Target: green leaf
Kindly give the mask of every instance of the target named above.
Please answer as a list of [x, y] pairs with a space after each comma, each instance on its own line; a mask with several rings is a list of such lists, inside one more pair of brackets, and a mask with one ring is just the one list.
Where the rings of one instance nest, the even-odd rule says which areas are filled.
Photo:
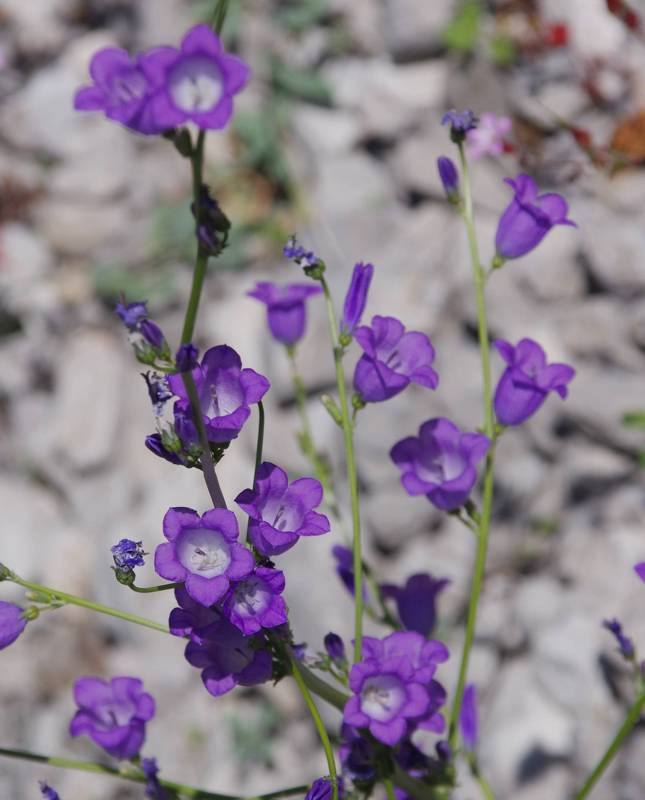
[[508, 37], [502, 34], [497, 34], [489, 41], [489, 55], [494, 64], [500, 67], [507, 67], [512, 65], [517, 61], [518, 52], [512, 40]]
[[623, 415], [622, 422], [625, 426], [645, 429], [645, 410], [638, 410], [627, 412]]
[[298, 3], [279, 9], [276, 14], [277, 19], [279, 23], [288, 29], [295, 32], [303, 31], [317, 24], [325, 16], [326, 10], [326, 4], [325, 0], [301, 0]]
[[271, 75], [274, 88], [288, 95], [319, 105], [330, 106], [332, 102], [332, 95], [330, 87], [317, 71], [303, 69], [286, 63], [274, 55], [271, 59]]
[[444, 43], [448, 49], [463, 54], [469, 54], [474, 51], [480, 31], [483, 18], [483, 9], [481, 3], [477, 0], [466, 0], [459, 8], [454, 19], [443, 32], [442, 37]]

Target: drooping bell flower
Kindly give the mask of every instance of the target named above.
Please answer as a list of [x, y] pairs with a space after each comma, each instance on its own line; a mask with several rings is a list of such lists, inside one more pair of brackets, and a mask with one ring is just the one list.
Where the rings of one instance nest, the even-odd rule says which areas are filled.
[[395, 599], [399, 617], [404, 626], [408, 630], [417, 632], [426, 637], [430, 635], [436, 624], [436, 597], [451, 582], [447, 579], [434, 579], [431, 574], [421, 573], [410, 576], [404, 587], [388, 584], [380, 586], [383, 597]]
[[306, 326], [306, 302], [309, 297], [322, 293], [322, 287], [312, 284], [290, 284], [282, 287], [270, 282], [258, 282], [255, 288], [246, 294], [251, 297], [259, 300], [265, 304], [267, 309], [267, 319], [270, 332], [277, 341], [288, 346], [293, 346], [301, 339], [304, 334]]
[[287, 614], [286, 605], [281, 595], [285, 587], [284, 573], [279, 570], [261, 566], [257, 566], [251, 575], [233, 584], [222, 604], [222, 610], [227, 619], [246, 635], [251, 635], [265, 628], [274, 628], [287, 622]]

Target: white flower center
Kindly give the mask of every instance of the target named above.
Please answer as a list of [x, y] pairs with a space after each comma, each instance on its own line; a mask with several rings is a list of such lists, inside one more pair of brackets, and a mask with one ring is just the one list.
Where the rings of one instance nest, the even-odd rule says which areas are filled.
[[361, 710], [371, 718], [377, 721], [384, 722], [394, 718], [404, 703], [405, 697], [404, 687], [399, 679], [392, 675], [377, 675], [366, 680], [361, 691]]
[[202, 528], [184, 531], [177, 542], [177, 556], [182, 565], [191, 572], [206, 578], [211, 578], [224, 574], [231, 562], [230, 546], [222, 534], [217, 531]]
[[170, 75], [169, 86], [170, 94], [175, 105], [185, 112], [208, 112], [216, 106], [222, 95], [223, 82], [221, 73], [217, 65], [210, 59], [204, 56], [195, 56], [180, 62]]

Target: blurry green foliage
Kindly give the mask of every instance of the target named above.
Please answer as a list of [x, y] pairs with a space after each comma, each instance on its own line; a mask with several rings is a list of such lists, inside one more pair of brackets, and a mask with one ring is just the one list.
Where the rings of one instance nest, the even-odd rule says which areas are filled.
[[518, 57], [518, 52], [516, 47], [512, 40], [507, 36], [503, 34], [495, 34], [488, 43], [490, 58], [495, 65], [501, 67], [508, 67], [515, 63]]
[[453, 20], [443, 32], [442, 37], [444, 43], [448, 49], [466, 55], [474, 52], [480, 32], [483, 20], [483, 6], [478, 0], [466, 0], [459, 7]]
[[293, 2], [285, 5], [277, 10], [276, 16], [277, 20], [281, 25], [289, 30], [296, 32], [300, 32], [305, 31], [321, 21], [327, 12], [327, 4], [326, 0], [299, 0], [299, 2]]
[[332, 105], [332, 94], [329, 86], [317, 70], [306, 69], [286, 63], [275, 54], [270, 57], [271, 78], [274, 89], [294, 98], [320, 105], [328, 106]]
[[266, 766], [272, 766], [272, 741], [281, 722], [281, 717], [270, 702], [262, 702], [253, 708], [254, 716], [250, 719], [243, 719], [238, 715], [231, 717], [230, 722], [234, 755], [241, 768], [259, 764]]

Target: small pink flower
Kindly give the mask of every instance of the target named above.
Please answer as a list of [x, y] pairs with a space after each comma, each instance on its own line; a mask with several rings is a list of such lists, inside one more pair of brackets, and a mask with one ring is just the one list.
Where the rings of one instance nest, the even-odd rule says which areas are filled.
[[509, 117], [499, 116], [493, 113], [484, 113], [481, 117], [478, 127], [468, 131], [466, 138], [467, 151], [470, 158], [477, 159], [487, 155], [497, 156], [504, 152], [505, 146], [504, 138], [512, 130], [512, 121]]

